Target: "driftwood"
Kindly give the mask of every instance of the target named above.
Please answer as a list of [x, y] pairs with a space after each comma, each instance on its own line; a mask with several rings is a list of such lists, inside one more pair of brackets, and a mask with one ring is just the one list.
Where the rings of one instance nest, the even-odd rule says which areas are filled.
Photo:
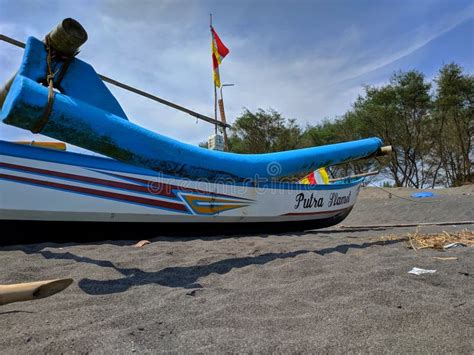
[[0, 305], [4, 305], [9, 303], [35, 300], [45, 298], [55, 294], [67, 288], [74, 281], [71, 279], [57, 279], [55, 280], [41, 281], [7, 285], [0, 285]]

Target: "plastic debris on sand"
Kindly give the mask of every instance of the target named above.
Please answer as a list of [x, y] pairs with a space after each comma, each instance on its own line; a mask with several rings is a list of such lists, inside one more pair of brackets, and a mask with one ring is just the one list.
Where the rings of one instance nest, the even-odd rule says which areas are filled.
[[462, 243], [456, 242], [454, 243], [450, 243], [446, 245], [443, 246], [443, 249], [446, 250], [452, 249], [454, 248], [467, 247], [467, 245]]
[[423, 269], [421, 268], [413, 267], [408, 273], [417, 275], [428, 274], [432, 274], [436, 272], [436, 270]]
[[430, 198], [435, 196], [436, 195], [432, 192], [418, 192], [411, 194], [411, 197], [414, 198]]

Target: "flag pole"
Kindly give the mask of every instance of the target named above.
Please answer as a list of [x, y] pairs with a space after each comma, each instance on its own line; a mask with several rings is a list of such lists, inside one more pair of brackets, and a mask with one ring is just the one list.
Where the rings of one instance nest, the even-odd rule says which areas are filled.
[[[214, 91], [214, 118], [217, 122], [217, 91], [215, 82], [214, 77], [214, 67], [213, 69], [213, 74], [212, 79]], [[212, 13], [210, 13], [210, 23], [211, 37], [211, 41], [215, 41], [214, 40], [212, 32]], [[218, 130], [218, 126], [216, 122], [215, 127], [215, 133], [217, 136]]]

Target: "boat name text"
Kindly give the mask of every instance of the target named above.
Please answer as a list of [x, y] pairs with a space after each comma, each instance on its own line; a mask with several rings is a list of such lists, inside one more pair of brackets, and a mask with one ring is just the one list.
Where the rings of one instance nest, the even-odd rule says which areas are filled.
[[349, 203], [350, 201], [351, 192], [348, 193], [350, 194], [343, 196], [339, 196], [339, 194], [337, 193], [331, 193], [330, 196], [328, 207], [337, 206]]
[[294, 208], [297, 209], [301, 206], [306, 209], [309, 208], [323, 207], [324, 203], [324, 198], [322, 197], [318, 198], [314, 197], [314, 196], [313, 192], [309, 197], [305, 197], [304, 193], [300, 193], [296, 195], [296, 203]]
[[[310, 196], [305, 196], [305, 194], [301, 192], [301, 193], [297, 194], [295, 199], [296, 203], [294, 206], [294, 209], [305, 208], [303, 209], [318, 208], [324, 207], [324, 197], [316, 197], [312, 192]], [[332, 192], [329, 196], [327, 207], [339, 206], [344, 204], [348, 204], [350, 202], [351, 192], [346, 195], [340, 195], [336, 192]]]

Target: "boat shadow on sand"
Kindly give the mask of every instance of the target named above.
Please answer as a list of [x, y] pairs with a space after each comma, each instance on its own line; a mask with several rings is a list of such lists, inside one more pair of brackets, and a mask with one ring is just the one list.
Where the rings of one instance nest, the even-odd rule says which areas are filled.
[[175, 288], [194, 289], [203, 287], [198, 283], [199, 279], [215, 273], [222, 275], [227, 273], [234, 269], [242, 268], [251, 265], [262, 265], [280, 259], [294, 258], [299, 255], [313, 253], [323, 256], [333, 253], [340, 253], [345, 254], [352, 249], [364, 249], [376, 246], [384, 246], [403, 242], [403, 237], [392, 240], [365, 242], [361, 244], [350, 243], [322, 249], [312, 250], [305, 249], [280, 253], [269, 253], [253, 256], [230, 258], [204, 265], [182, 266], [168, 267], [155, 272], [144, 271], [138, 268], [126, 268], [116, 266], [113, 262], [106, 260], [99, 260], [73, 254], [69, 252], [62, 253], [49, 250], [37, 250], [45, 259], [66, 260], [72, 260], [79, 263], [85, 263], [107, 268], [111, 268], [123, 275], [120, 279], [96, 280], [87, 278], [81, 279], [78, 283], [79, 288], [89, 295], [101, 295], [125, 292], [132, 287], [154, 284]]

